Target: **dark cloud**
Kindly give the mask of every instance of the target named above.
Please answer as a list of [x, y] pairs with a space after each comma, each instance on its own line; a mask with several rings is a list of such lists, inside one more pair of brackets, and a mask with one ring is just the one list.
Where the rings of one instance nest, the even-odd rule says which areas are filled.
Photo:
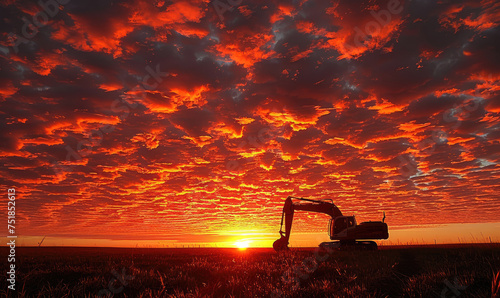
[[[498, 212], [499, 148], [499, 44], [498, 11], [493, 1], [463, 2], [408, 1], [382, 25], [379, 16], [386, 16], [388, 1], [293, 1], [249, 2], [224, 12], [221, 20], [211, 2], [190, 0], [160, 2], [140, 1], [69, 1], [32, 37], [23, 36], [23, 17], [30, 18], [43, 8], [25, 1], [0, 4], [0, 84], [0, 158], [2, 163], [0, 185], [19, 187], [23, 202], [19, 215], [26, 235], [46, 235], [48, 230], [63, 236], [127, 238], [131, 234], [182, 240], [177, 231], [191, 233], [221, 233], [230, 230], [273, 232], [278, 224], [282, 199], [289, 195], [333, 199], [342, 209], [368, 219], [376, 218], [386, 209], [390, 225], [496, 221]], [[169, 223], [168, 227], [145, 219], [158, 216]], [[14, 49], [8, 34], [24, 38]], [[371, 33], [365, 29], [376, 22], [380, 27]]]

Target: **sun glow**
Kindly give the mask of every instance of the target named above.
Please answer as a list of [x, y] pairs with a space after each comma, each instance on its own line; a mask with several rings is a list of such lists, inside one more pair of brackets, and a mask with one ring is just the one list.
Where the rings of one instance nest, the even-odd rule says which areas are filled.
[[240, 240], [242, 241], [238, 241], [233, 244], [240, 250], [244, 250], [247, 249], [250, 245], [250, 241], [248, 240]]

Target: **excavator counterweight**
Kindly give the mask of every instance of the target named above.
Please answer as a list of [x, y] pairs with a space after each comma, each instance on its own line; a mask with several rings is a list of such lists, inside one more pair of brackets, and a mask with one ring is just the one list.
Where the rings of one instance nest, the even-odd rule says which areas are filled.
[[[331, 216], [328, 233], [331, 240], [339, 240], [336, 242], [324, 242], [319, 247], [328, 248], [351, 249], [377, 249], [377, 244], [372, 241], [357, 241], [360, 240], [388, 239], [388, 227], [386, 223], [382, 221], [376, 221], [364, 222], [358, 225], [354, 216], [344, 216], [337, 206], [330, 200], [314, 200], [289, 196], [285, 201], [283, 209], [280, 231], [281, 237], [273, 243], [273, 248], [277, 251], [288, 250], [289, 239], [290, 237], [293, 219], [295, 210], [323, 213]], [[286, 227], [283, 232], [283, 225]]]

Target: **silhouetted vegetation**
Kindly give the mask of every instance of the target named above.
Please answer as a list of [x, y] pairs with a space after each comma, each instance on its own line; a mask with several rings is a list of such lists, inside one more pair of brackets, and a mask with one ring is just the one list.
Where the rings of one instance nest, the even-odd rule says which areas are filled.
[[[445, 297], [492, 297], [492, 280], [500, 268], [500, 246], [491, 245], [480, 247], [424, 247], [383, 249], [376, 251], [333, 252], [326, 260], [304, 266], [303, 261], [315, 259], [313, 249], [296, 249], [280, 256], [270, 249], [248, 249], [244, 251], [232, 249], [135, 249], [101, 248], [53, 248], [49, 247], [19, 248], [19, 252], [16, 293], [6, 292], [6, 280], [2, 278], [0, 295], [16, 297], [96, 297], [99, 293], [104, 296], [115, 292], [114, 297], [267, 297], [271, 295], [287, 297]], [[298, 284], [285, 281], [299, 280]]]

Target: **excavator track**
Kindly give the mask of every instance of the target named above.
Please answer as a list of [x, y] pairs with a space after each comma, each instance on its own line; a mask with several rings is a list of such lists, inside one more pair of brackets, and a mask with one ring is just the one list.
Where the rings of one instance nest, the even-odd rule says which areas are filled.
[[319, 249], [327, 251], [360, 251], [358, 250], [365, 251], [373, 251], [378, 249], [377, 243], [373, 241], [335, 241], [331, 242], [324, 242], [319, 245]]

